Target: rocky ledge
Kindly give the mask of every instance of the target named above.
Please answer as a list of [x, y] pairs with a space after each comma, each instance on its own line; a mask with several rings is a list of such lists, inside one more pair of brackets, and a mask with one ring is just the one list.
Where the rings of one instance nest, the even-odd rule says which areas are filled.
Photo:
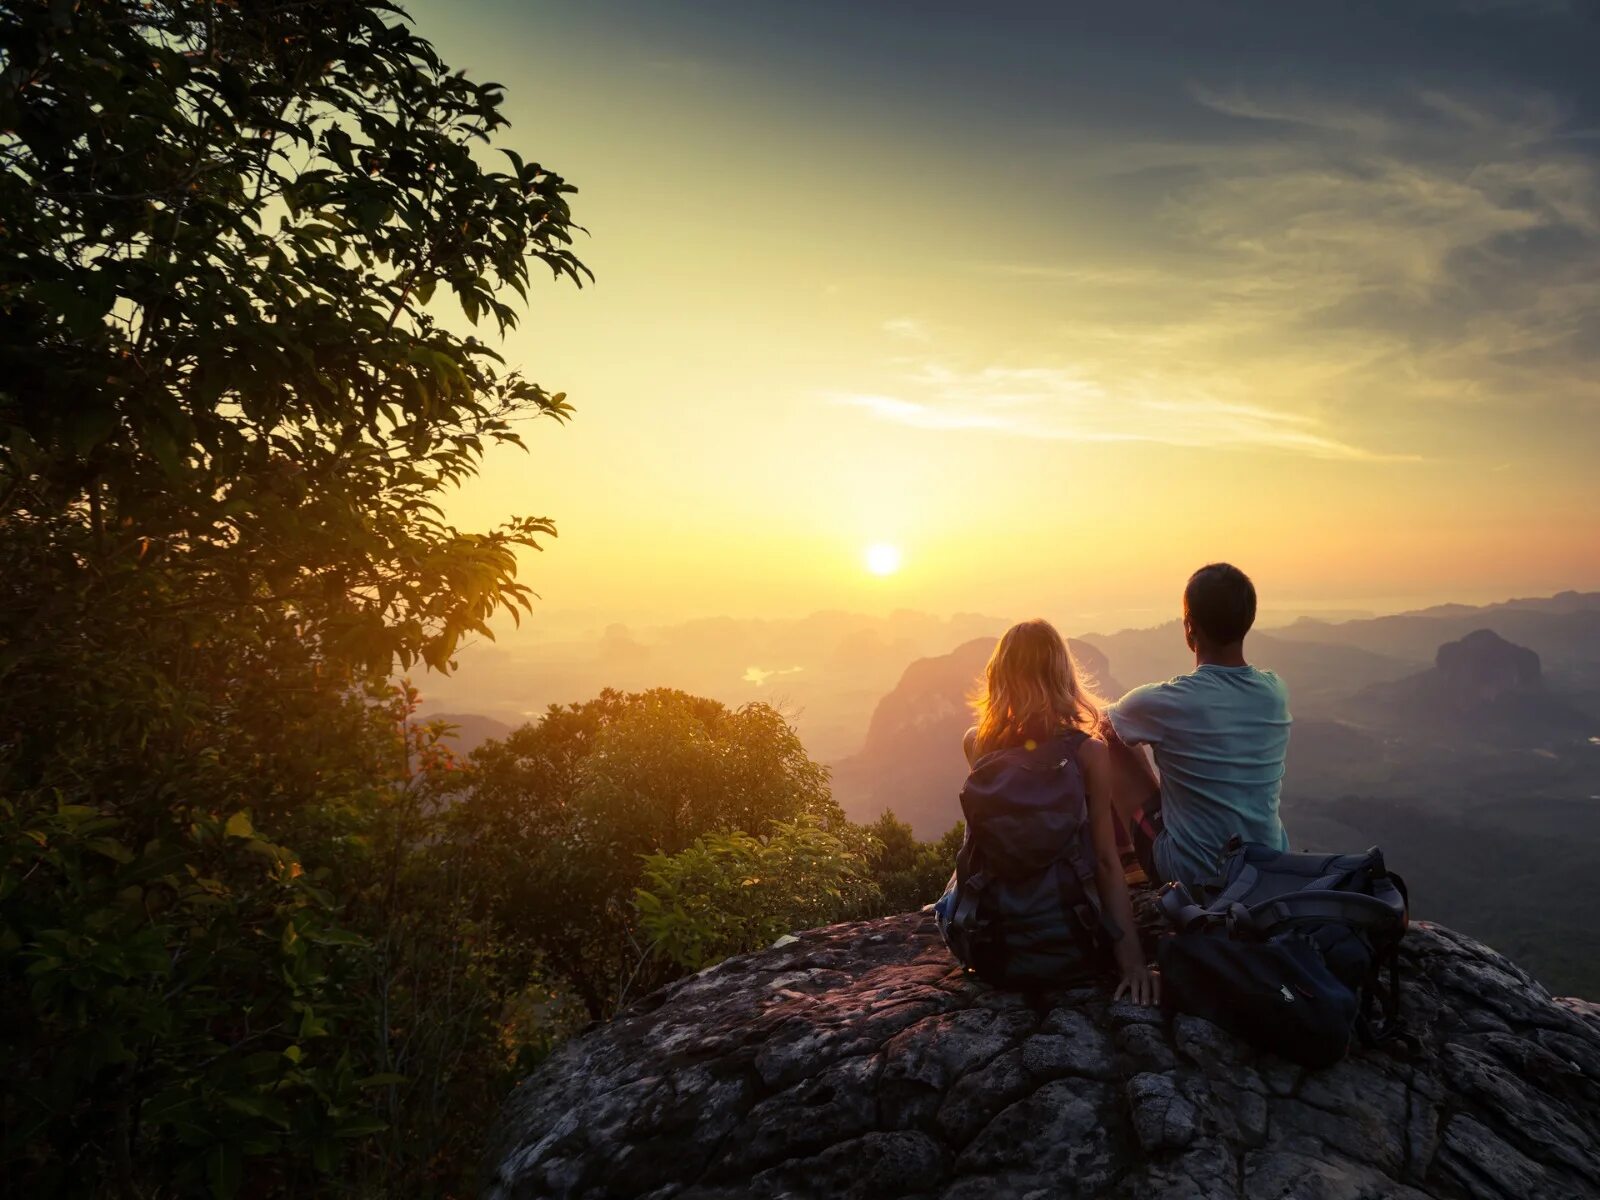
[[1105, 988], [1026, 996], [994, 990], [957, 970], [928, 915], [907, 915], [810, 931], [783, 945], [733, 959], [663, 989], [559, 1051], [508, 1098], [485, 1161], [484, 1197], [499, 1200], [541, 1197], [724, 1200], [767, 1197], [918, 1197], [951, 1200], [1075, 1197], [1338, 1200], [1437, 1197], [1531, 1200], [1600, 1196], [1600, 1005], [1553, 997], [1526, 973], [1487, 947], [1442, 927], [1416, 924], [1404, 942], [1404, 1016], [1423, 1048], [1408, 1060], [1361, 1048], [1327, 1071], [1310, 1072], [1251, 1048], [1207, 1022], [1112, 1002]]

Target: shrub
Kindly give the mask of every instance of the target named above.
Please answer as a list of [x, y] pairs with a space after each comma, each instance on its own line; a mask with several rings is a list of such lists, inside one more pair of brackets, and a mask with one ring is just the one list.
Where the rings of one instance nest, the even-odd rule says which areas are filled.
[[868, 858], [870, 873], [880, 889], [879, 901], [872, 907], [873, 915], [885, 915], [916, 910], [941, 895], [955, 866], [955, 860], [963, 839], [964, 825], [959, 822], [934, 843], [917, 842], [910, 826], [896, 818], [892, 811], [885, 811], [877, 821], [866, 827], [873, 839]]
[[825, 925], [857, 914], [877, 898], [877, 888], [869, 875], [863, 836], [833, 832], [810, 817], [775, 825], [770, 834], [758, 838], [738, 830], [705, 834], [677, 854], [652, 854], [644, 860], [645, 885], [635, 892], [635, 904], [651, 950], [685, 970], [698, 970], [724, 958], [768, 944], [785, 932]]
[[474, 752], [452, 807], [449, 838], [481, 884], [483, 911], [530, 966], [565, 980], [594, 1020], [609, 1017], [624, 997], [666, 980], [675, 970], [668, 960], [646, 953], [633, 901], [647, 854], [676, 854], [704, 834], [741, 828], [759, 836], [805, 816], [842, 829], [845, 819], [829, 793], [825, 769], [810, 759], [793, 730], [770, 706], [750, 705], [736, 710], [676, 690], [658, 689], [631, 695], [609, 690], [590, 702], [552, 708], [542, 719]]

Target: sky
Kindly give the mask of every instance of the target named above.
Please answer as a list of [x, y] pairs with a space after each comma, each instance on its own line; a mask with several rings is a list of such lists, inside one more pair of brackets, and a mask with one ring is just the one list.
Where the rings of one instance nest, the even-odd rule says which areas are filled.
[[[1265, 605], [1394, 608], [1445, 600], [1482, 601], [1600, 584], [1600, 9], [1556, 0], [1386, 0], [1382, 3], [890, 4], [457, 0], [407, 6], [448, 63], [507, 87], [508, 145], [568, 177], [593, 287], [539, 286], [506, 357], [577, 407], [573, 423], [531, 426], [528, 454], [499, 450], [446, 507], [462, 528], [485, 528], [514, 513], [553, 516], [561, 536], [525, 564], [541, 618], [662, 621], [714, 614], [790, 616], [816, 610], [1042, 613], [1106, 624], [1173, 607], [1189, 570], [1210, 559], [1235, 560], [1255, 577]], [[866, 568], [871, 545], [898, 549], [900, 568], [882, 576]]]

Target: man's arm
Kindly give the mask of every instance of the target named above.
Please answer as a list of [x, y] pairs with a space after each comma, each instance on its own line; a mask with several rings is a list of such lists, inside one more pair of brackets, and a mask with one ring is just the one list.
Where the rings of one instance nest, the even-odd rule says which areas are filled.
[[1169, 708], [1172, 689], [1169, 683], [1151, 683], [1134, 688], [1118, 700], [1105, 706], [1103, 717], [1119, 740], [1129, 746], [1146, 745], [1159, 745], [1163, 739], [1165, 731], [1164, 715]]

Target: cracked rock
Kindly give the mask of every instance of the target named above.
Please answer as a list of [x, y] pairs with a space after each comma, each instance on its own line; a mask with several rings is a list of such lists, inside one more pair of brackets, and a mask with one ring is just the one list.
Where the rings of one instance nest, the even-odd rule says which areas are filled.
[[672, 984], [560, 1048], [506, 1100], [484, 1161], [483, 1200], [715, 1200], [903, 1197], [907, 1200], [1005, 1200], [1112, 1197], [1122, 1200], [1455, 1200], [1600, 1200], [1600, 1008], [1586, 1001], [1553, 998], [1519, 967], [1471, 938], [1419, 922], [1402, 943], [1406, 1019], [1421, 1048], [1406, 1061], [1360, 1045], [1337, 1067], [1310, 1072], [1260, 1051], [1204, 1021], [1111, 1002], [1109, 987], [1026, 995], [997, 991], [965, 975], [943, 947], [930, 915], [918, 913], [811, 930]]

